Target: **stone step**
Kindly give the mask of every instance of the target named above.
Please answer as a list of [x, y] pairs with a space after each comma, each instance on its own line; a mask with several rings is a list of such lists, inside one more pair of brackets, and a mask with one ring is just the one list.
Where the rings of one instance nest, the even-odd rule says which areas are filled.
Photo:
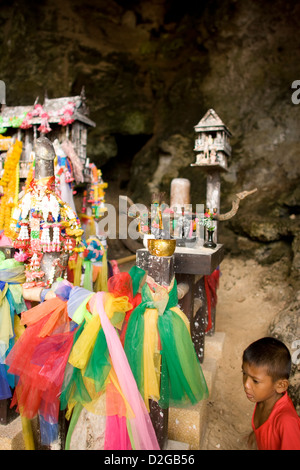
[[213, 336], [205, 338], [205, 351], [204, 360], [202, 366], [203, 373], [205, 377], [209, 392], [209, 398], [204, 400], [193, 406], [182, 408], [171, 407], [169, 410], [168, 437], [170, 439], [188, 444], [191, 450], [200, 450], [206, 430], [208, 410], [208, 404], [209, 400], [212, 395], [217, 373], [217, 364], [222, 355], [223, 347], [225, 338], [225, 334], [216, 332]]
[[173, 440], [169, 439], [168, 438], [167, 444], [164, 450], [169, 450], [173, 451], [180, 450], [189, 450], [190, 448], [189, 444]]
[[25, 448], [22, 431], [22, 426], [21, 419], [22, 418], [18, 417], [6, 425], [0, 425], [0, 450], [25, 450]]

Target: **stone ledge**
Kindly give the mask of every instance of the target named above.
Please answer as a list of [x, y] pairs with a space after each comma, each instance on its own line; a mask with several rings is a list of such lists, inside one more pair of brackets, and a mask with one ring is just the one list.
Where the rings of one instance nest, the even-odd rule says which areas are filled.
[[178, 408], [170, 407], [169, 412], [168, 435], [169, 439], [185, 443], [189, 445], [191, 450], [200, 450], [206, 429], [208, 416], [208, 403], [209, 399], [212, 395], [216, 378], [217, 370], [217, 362], [222, 356], [223, 349], [225, 338], [225, 333], [218, 332], [211, 336], [205, 337], [205, 351], [204, 360], [201, 366], [204, 374], [209, 392], [209, 398], [200, 402], [196, 405], [185, 408]]
[[211, 336], [206, 335], [205, 338], [205, 356], [203, 357], [214, 358], [217, 362], [222, 356], [225, 339], [225, 333], [221, 332], [216, 332]]
[[189, 444], [182, 442], [177, 441], [168, 439], [167, 444], [164, 450], [189, 450], [190, 448]]
[[25, 450], [24, 441], [23, 439], [21, 417], [18, 417], [10, 423], [6, 425], [0, 425], [0, 450]]

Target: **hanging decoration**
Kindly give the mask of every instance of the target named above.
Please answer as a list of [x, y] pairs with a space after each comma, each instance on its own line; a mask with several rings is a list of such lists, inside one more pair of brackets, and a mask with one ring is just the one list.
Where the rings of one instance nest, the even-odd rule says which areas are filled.
[[91, 206], [92, 211], [92, 215], [96, 218], [101, 218], [106, 210], [107, 210], [105, 206], [105, 194], [104, 190], [108, 185], [103, 181], [102, 177], [102, 173], [100, 169], [99, 169], [92, 163], [90, 166], [92, 174], [92, 183], [90, 189], [88, 190], [87, 201]]
[[62, 148], [60, 143], [57, 138], [53, 144], [56, 153], [54, 173], [55, 173], [55, 185], [56, 191], [64, 202], [68, 204], [72, 208], [75, 213], [76, 211], [73, 195], [75, 191], [74, 190], [74, 183], [75, 181], [72, 163], [67, 155]]
[[22, 284], [25, 280], [24, 269], [24, 264], [12, 259], [5, 259], [5, 255], [0, 251], [0, 339], [0, 400], [12, 397], [12, 390], [15, 386], [15, 376], [7, 372], [8, 367], [4, 361], [17, 340], [23, 332], [24, 326], [20, 325], [20, 320], [19, 316], [21, 312], [27, 310], [25, 302], [22, 295]]
[[22, 141], [16, 140], [14, 144], [8, 149], [7, 155], [4, 166], [4, 171], [0, 181], [0, 185], [2, 188], [0, 206], [0, 230], [4, 229], [5, 236], [10, 237], [14, 235], [10, 228], [12, 212], [18, 202], [19, 186], [19, 163], [22, 150]]
[[103, 217], [107, 209], [105, 203], [105, 190], [109, 185], [103, 181], [101, 169], [97, 169], [96, 165], [92, 163], [93, 164], [89, 164], [91, 171], [92, 182], [87, 189], [83, 191], [82, 206], [79, 216], [85, 235], [85, 240], [92, 236], [96, 236], [103, 241], [107, 239], [105, 233], [98, 233], [97, 228], [97, 223], [101, 217]]
[[75, 105], [76, 104], [72, 102], [68, 102], [61, 110], [60, 112], [61, 116], [59, 123], [60, 125], [65, 126], [66, 126], [73, 123], [74, 121], [73, 116]]
[[61, 144], [61, 148], [69, 160], [73, 170], [73, 174], [72, 176], [76, 182], [78, 184], [83, 182], [84, 181], [83, 172], [83, 166], [82, 162], [78, 156], [72, 143], [69, 139], [65, 139]]
[[0, 150], [3, 151], [7, 151], [11, 146], [13, 142], [11, 137], [9, 136], [4, 136], [0, 134]]
[[[41, 104], [35, 104], [32, 109], [32, 111], [25, 112], [20, 116], [13, 116], [9, 118], [9, 122], [11, 127], [24, 129], [30, 129], [33, 125], [33, 119], [37, 117], [41, 118], [41, 123], [38, 129], [41, 133], [46, 134], [52, 130], [49, 124], [49, 119], [54, 118], [59, 118], [59, 125], [66, 126], [74, 122], [73, 116], [75, 108], [75, 103], [71, 101], [64, 106], [60, 110], [49, 112], [51, 113], [46, 112]], [[4, 117], [0, 116], [0, 133], [2, 134], [7, 131], [7, 127], [4, 127], [3, 122], [3, 118]]]
[[85, 288], [95, 292], [102, 291], [107, 291], [107, 284], [109, 275], [108, 271], [107, 250], [107, 243], [106, 239], [101, 239], [95, 236], [92, 236], [87, 239], [82, 241], [83, 251], [79, 253], [73, 253], [69, 258], [68, 268], [69, 272], [68, 279], [76, 286]]
[[74, 122], [73, 116], [75, 105], [76, 104], [72, 102], [70, 102], [58, 111], [48, 113], [44, 110], [42, 104], [35, 104], [32, 111], [27, 112], [23, 116], [19, 118], [15, 118], [16, 124], [19, 123], [14, 127], [19, 127], [22, 129], [27, 129], [32, 127], [32, 118], [39, 117], [41, 118], [41, 124], [38, 129], [43, 134], [50, 132], [52, 130], [49, 124], [49, 119], [55, 117], [60, 117], [59, 125], [66, 126]]
[[61, 276], [66, 275], [66, 266], [61, 265], [59, 256], [53, 261], [50, 276], [44, 281], [45, 273], [41, 268], [41, 261], [45, 253], [66, 253], [70, 254], [74, 251], [78, 250], [82, 250], [81, 243], [81, 236], [83, 232], [80, 225], [80, 222], [75, 212], [63, 201], [59, 197], [54, 190], [54, 176], [31, 181], [28, 192], [24, 196], [15, 210], [11, 224], [11, 229], [15, 234], [13, 245], [20, 251], [17, 256], [27, 258], [25, 274], [26, 278], [26, 282], [23, 287], [27, 288], [37, 286], [51, 286], [53, 282], [55, 274], [60, 271]]
[[30, 166], [26, 179], [24, 187], [24, 191], [28, 193], [29, 187], [31, 183], [34, 179], [35, 173], [35, 159], [34, 156], [31, 162]]

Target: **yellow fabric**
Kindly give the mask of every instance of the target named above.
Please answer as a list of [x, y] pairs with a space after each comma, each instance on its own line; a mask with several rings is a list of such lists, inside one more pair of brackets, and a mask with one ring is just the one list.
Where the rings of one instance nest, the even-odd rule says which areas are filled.
[[0, 356], [4, 356], [9, 346], [9, 341], [14, 335], [13, 327], [11, 319], [10, 310], [10, 306], [8, 301], [6, 297], [6, 294], [8, 287], [6, 283], [4, 289], [0, 293]]
[[[159, 401], [160, 397], [161, 359], [161, 356], [159, 348], [159, 337], [157, 325], [159, 315], [162, 315], [167, 305], [169, 297], [168, 293], [171, 288], [171, 285], [168, 290], [160, 286], [155, 283], [155, 291], [151, 292], [155, 308], [145, 310], [144, 315], [144, 335], [143, 352], [144, 362], [143, 366], [144, 382], [144, 401], [149, 412], [149, 398], [155, 401]], [[172, 307], [171, 310], [182, 319], [189, 333], [190, 333], [190, 324], [188, 319], [184, 313], [177, 307]]]
[[77, 256], [76, 262], [75, 260], [70, 260], [69, 262], [69, 266], [70, 270], [73, 270], [74, 277], [73, 284], [75, 286], [80, 286], [82, 270], [82, 260], [81, 256]]
[[108, 279], [107, 259], [107, 255], [105, 250], [103, 247], [102, 265], [99, 270], [98, 275], [95, 282], [94, 291], [97, 292], [107, 292], [108, 288], [108, 283], [107, 285]]
[[186, 327], [190, 334], [190, 324], [188, 319], [184, 313], [177, 307], [172, 307], [170, 310], [174, 311], [183, 321]]
[[14, 318], [14, 326], [15, 338], [15, 342], [18, 340], [25, 330], [25, 326], [23, 325], [21, 325], [21, 320], [19, 316], [17, 315], [15, 315]]
[[27, 450], [35, 450], [35, 448], [33, 434], [31, 425], [31, 421], [25, 417], [21, 415], [21, 419], [23, 436], [26, 451]]
[[144, 316], [144, 392], [144, 400], [149, 412], [149, 400], [150, 398], [158, 402], [160, 395], [160, 374], [161, 356], [158, 347], [158, 341], [159, 341], [157, 328], [158, 310], [156, 309], [146, 309]]
[[[110, 320], [111, 319], [113, 318], [114, 313], [125, 313], [133, 308], [132, 304], [129, 301], [129, 300], [127, 296], [117, 297], [115, 297], [107, 292], [104, 297], [104, 307], [106, 314]], [[119, 329], [120, 329], [122, 325], [122, 321], [120, 321], [120, 323], [113, 325], [115, 326]]]
[[[93, 313], [90, 318], [86, 317], [86, 323], [82, 332], [73, 347], [70, 354], [68, 361], [71, 365], [81, 370], [82, 379], [90, 397], [91, 401], [84, 403], [83, 406], [89, 411], [95, 414], [100, 414], [105, 413], [102, 402], [99, 402], [105, 392], [106, 386], [103, 391], [97, 393], [93, 380], [85, 376], [85, 371], [101, 326], [100, 318], [94, 305], [93, 294], [89, 301]], [[110, 294], [106, 292], [104, 300], [104, 306], [106, 314], [111, 322], [115, 313], [124, 313], [132, 308], [127, 296], [119, 297], [115, 298]], [[133, 412], [122, 393], [115, 373], [113, 368], [111, 368], [106, 382], [111, 381], [115, 386], [124, 400], [126, 408], [126, 417], [133, 417]], [[71, 398], [68, 403], [66, 418], [70, 419], [73, 409], [76, 404], [75, 400]], [[119, 327], [122, 325], [117, 323], [113, 325]]]
[[86, 366], [95, 343], [100, 327], [100, 319], [98, 315], [94, 315], [91, 319], [87, 319], [83, 331], [74, 345], [71, 352], [69, 359], [69, 363], [75, 367], [79, 369], [84, 369]]

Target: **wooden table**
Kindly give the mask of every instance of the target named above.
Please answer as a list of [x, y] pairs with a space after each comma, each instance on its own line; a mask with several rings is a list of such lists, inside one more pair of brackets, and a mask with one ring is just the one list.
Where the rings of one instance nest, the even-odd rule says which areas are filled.
[[[161, 283], [170, 276], [169, 270], [172, 265], [177, 283], [188, 284], [188, 289], [183, 298], [179, 299], [179, 305], [190, 321], [191, 335], [198, 359], [202, 363], [204, 359], [204, 354], [205, 332], [207, 325], [207, 302], [204, 279], [204, 276], [212, 274], [216, 268], [220, 265], [224, 257], [224, 246], [221, 244], [217, 244], [216, 248], [212, 249], [199, 246], [194, 248], [182, 247], [176, 247], [175, 254], [171, 257], [152, 257], [147, 249], [141, 249], [136, 251], [136, 265], [149, 272], [149, 260], [151, 263], [151, 272], [153, 272], [153, 258], [156, 258], [155, 281]], [[213, 334], [215, 326], [215, 309], [212, 309], [212, 327], [209, 334]]]

